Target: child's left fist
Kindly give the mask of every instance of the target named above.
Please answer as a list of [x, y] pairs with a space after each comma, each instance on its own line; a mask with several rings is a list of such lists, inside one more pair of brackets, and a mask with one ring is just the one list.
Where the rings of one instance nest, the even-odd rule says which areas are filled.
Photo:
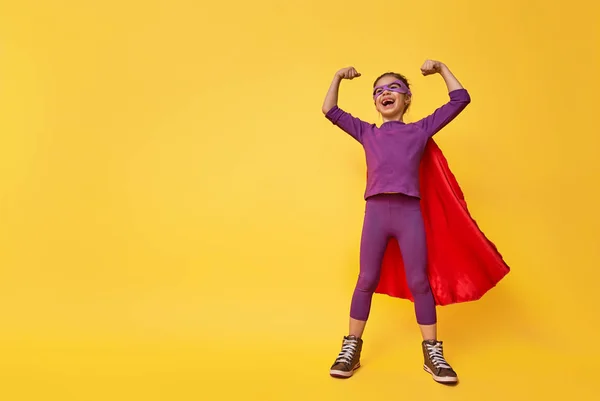
[[421, 67], [421, 71], [424, 76], [431, 75], [431, 74], [440, 73], [443, 66], [443, 63], [433, 60], [426, 60], [422, 66]]

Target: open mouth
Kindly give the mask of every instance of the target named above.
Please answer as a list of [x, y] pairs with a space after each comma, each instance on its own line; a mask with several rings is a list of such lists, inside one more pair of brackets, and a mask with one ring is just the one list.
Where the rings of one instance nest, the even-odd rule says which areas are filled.
[[384, 107], [388, 108], [393, 106], [395, 102], [393, 99], [389, 99], [383, 99], [381, 103], [383, 106]]

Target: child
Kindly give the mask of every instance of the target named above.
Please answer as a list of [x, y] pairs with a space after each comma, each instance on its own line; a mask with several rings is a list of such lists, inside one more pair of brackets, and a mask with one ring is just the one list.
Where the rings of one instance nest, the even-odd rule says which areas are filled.
[[[428, 116], [414, 123], [404, 123], [404, 116], [411, 102], [411, 92], [408, 81], [403, 75], [387, 72], [375, 80], [373, 94], [374, 105], [384, 121], [379, 127], [361, 120], [342, 110], [337, 104], [340, 83], [344, 79], [351, 80], [361, 75], [353, 67], [345, 68], [337, 72], [326, 96], [322, 110], [327, 118], [361, 144], [365, 151], [367, 167], [367, 181], [364, 196], [366, 203], [360, 250], [360, 271], [351, 302], [349, 332], [343, 339], [342, 348], [330, 370], [330, 376], [348, 379], [359, 366], [363, 342], [362, 337], [370, 311], [373, 293], [378, 292], [413, 301], [416, 318], [422, 337], [422, 350], [424, 357], [424, 369], [439, 383], [454, 383], [458, 381], [457, 374], [444, 358], [442, 342], [437, 339], [437, 326], [436, 305], [470, 301], [479, 298], [509, 271], [495, 248], [483, 235], [469, 215], [461, 193], [439, 150], [431, 138], [461, 113], [470, 102], [470, 96], [446, 65], [438, 61], [428, 60], [420, 67], [423, 75], [440, 74], [447, 86], [450, 100]], [[447, 226], [452, 220], [452, 230]]]

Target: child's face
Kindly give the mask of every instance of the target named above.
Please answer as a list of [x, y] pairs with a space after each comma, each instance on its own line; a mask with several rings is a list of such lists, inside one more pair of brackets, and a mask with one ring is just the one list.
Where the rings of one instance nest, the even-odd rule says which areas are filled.
[[410, 93], [400, 93], [405, 92], [409, 90], [393, 76], [386, 76], [378, 80], [373, 91], [374, 100], [377, 111], [386, 119], [396, 119], [401, 117], [406, 107], [410, 101]]

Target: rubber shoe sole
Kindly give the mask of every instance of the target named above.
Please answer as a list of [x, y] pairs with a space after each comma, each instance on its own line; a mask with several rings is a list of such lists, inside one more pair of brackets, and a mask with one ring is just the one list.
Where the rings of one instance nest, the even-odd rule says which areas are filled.
[[456, 377], [445, 377], [437, 376], [429, 369], [427, 365], [423, 365], [424, 370], [431, 375], [436, 382], [446, 384], [453, 384], [458, 382], [458, 378]]
[[346, 379], [351, 377], [358, 368], [360, 368], [360, 363], [359, 363], [350, 371], [344, 371], [331, 369], [330, 372], [330, 376], [336, 378]]

